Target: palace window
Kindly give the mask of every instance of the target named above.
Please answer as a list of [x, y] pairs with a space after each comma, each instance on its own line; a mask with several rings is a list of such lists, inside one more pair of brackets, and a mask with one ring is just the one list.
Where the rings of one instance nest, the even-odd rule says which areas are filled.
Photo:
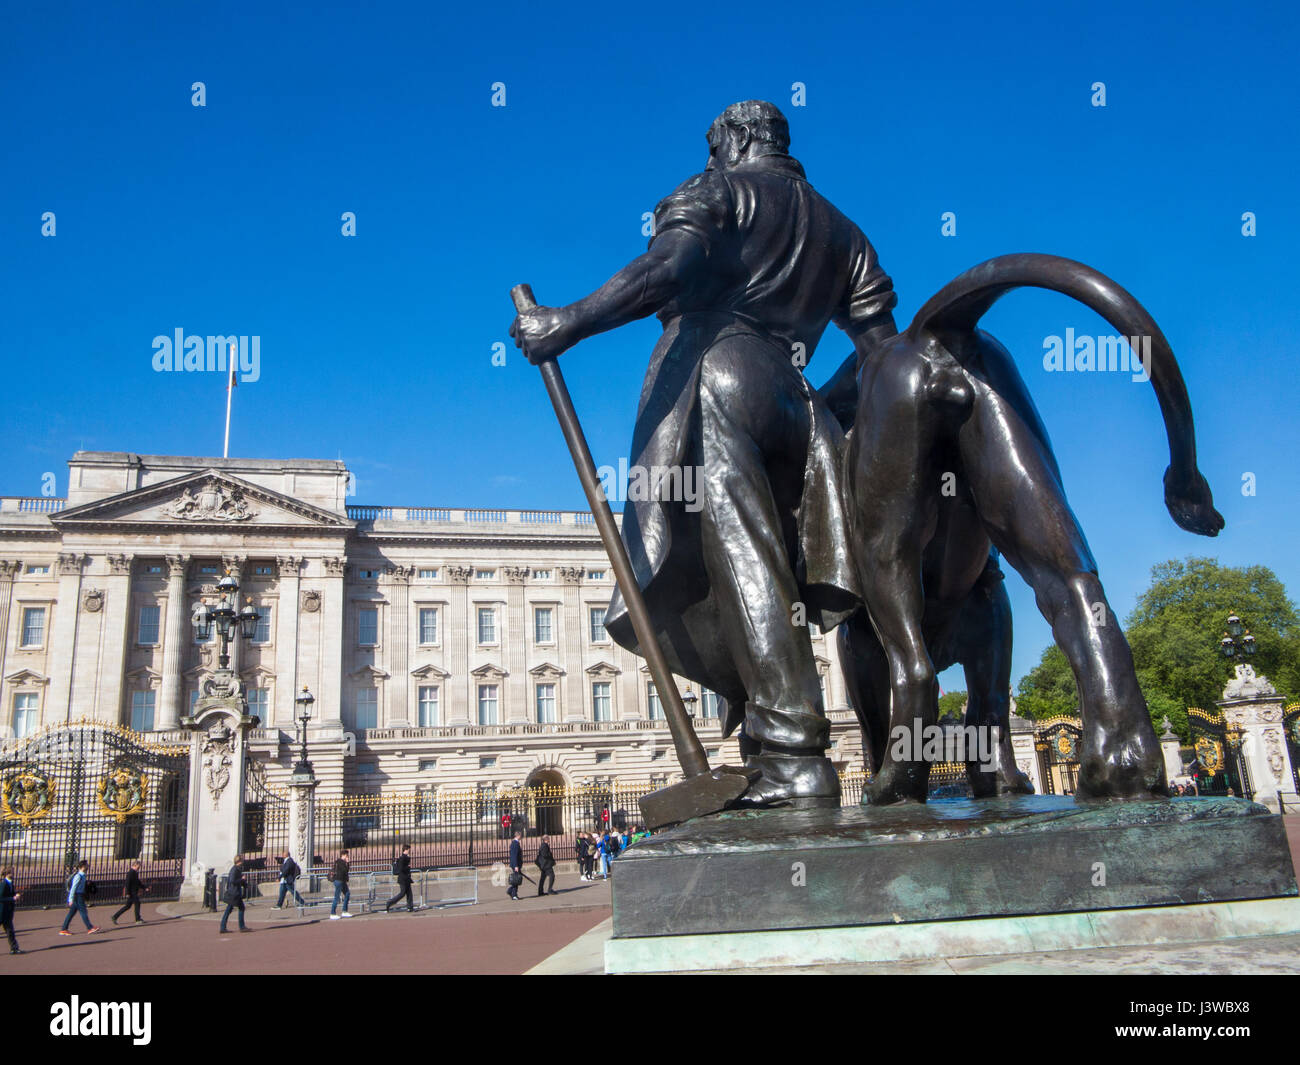
[[14, 737], [20, 739], [30, 735], [35, 731], [38, 718], [38, 706], [39, 698], [37, 693], [17, 693], [14, 699], [13, 730]]
[[556, 715], [556, 685], [552, 683], [538, 683], [536, 687], [535, 697], [536, 701], [536, 719], [538, 723], [553, 723], [557, 720]]
[[432, 645], [438, 643], [438, 612], [436, 608], [420, 608], [418, 612], [418, 640], [421, 645]]
[[269, 700], [269, 690], [265, 688], [250, 688], [246, 691], [249, 715], [254, 715], [260, 718], [262, 726], [266, 726], [269, 720], [270, 705]]
[[273, 567], [268, 564], [258, 564], [253, 567], [253, 574], [256, 576], [269, 576], [273, 575]]
[[435, 568], [423, 568], [418, 570], [417, 577], [422, 580], [435, 580], [438, 576], [438, 570]]
[[478, 644], [493, 644], [497, 643], [496, 620], [496, 613], [493, 607], [479, 607], [477, 613]]
[[552, 571], [548, 569], [540, 569], [532, 571], [532, 580], [543, 581], [552, 580]]
[[495, 579], [496, 573], [495, 569], [476, 569], [474, 574], [475, 580], [490, 580]]
[[495, 768], [497, 765], [497, 756], [481, 756], [479, 759], [479, 768], [482, 769]]
[[376, 580], [380, 575], [379, 569], [367, 568], [358, 570], [358, 578], [364, 580]]
[[25, 567], [25, 573], [30, 574], [38, 575], [49, 574], [49, 564], [30, 564]]
[[706, 688], [702, 688], [701, 693], [701, 713], [704, 718], [717, 718], [719, 715], [719, 698], [716, 693]]
[[154, 721], [156, 694], [153, 690], [132, 692], [132, 702], [130, 728], [138, 732], [154, 731]]
[[204, 565], [199, 567], [198, 571], [200, 575], [216, 575], [219, 571], [219, 567], [215, 565]]
[[666, 758], [667, 751], [661, 749], [653, 750], [650, 755], [651, 760], [662, 760]]
[[45, 626], [46, 608], [42, 607], [28, 607], [23, 610], [22, 618], [21, 647], [26, 648], [39, 647], [43, 646]]
[[140, 607], [138, 613], [137, 644], [151, 646], [158, 645], [159, 639], [160, 607], [156, 605]]
[[498, 724], [498, 686], [494, 684], [480, 684], [478, 688], [478, 722], [480, 726], [494, 725]]
[[418, 772], [428, 772], [435, 771], [437, 767], [437, 758], [419, 759], [418, 768]]
[[605, 722], [612, 721], [612, 706], [611, 683], [607, 681], [601, 681], [592, 683], [592, 699], [594, 720], [598, 722]]
[[359, 633], [358, 641], [360, 646], [378, 646], [378, 608], [361, 608], [358, 613]]
[[359, 730], [377, 728], [378, 710], [378, 691], [374, 688], [365, 688], [357, 690], [356, 709], [354, 727]]
[[612, 762], [613, 757], [612, 752], [597, 752], [595, 756], [595, 761], [597, 764], [608, 763]]
[[357, 776], [364, 775], [369, 776], [378, 774], [379, 768], [376, 762], [357, 762], [355, 768]]
[[594, 581], [606, 579], [606, 570], [588, 570], [585, 579]]
[[437, 727], [439, 723], [439, 688], [435, 686], [421, 686], [418, 690], [418, 727]]
[[163, 571], [163, 567], [159, 564], [149, 564], [143, 567], [143, 572], [146, 574], [161, 574]]
[[534, 616], [535, 643], [550, 643], [554, 641], [553, 628], [553, 609], [549, 607], [537, 607]]
[[269, 604], [263, 603], [255, 607], [259, 615], [253, 638], [253, 643], [268, 644], [272, 639], [272, 621], [273, 607]]
[[608, 642], [609, 638], [605, 628], [606, 607], [589, 607], [590, 635], [591, 642], [596, 643]]
[[650, 719], [655, 720], [663, 719], [663, 711], [654, 681], [646, 681], [647, 702]]

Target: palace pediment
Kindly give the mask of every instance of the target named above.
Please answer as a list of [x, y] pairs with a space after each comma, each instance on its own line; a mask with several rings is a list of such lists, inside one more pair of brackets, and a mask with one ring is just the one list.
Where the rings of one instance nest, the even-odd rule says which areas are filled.
[[160, 529], [194, 528], [210, 532], [219, 530], [262, 531], [346, 531], [354, 524], [339, 515], [214, 469], [208, 469], [109, 497], [51, 515], [51, 524], [60, 529], [91, 530], [97, 528]]

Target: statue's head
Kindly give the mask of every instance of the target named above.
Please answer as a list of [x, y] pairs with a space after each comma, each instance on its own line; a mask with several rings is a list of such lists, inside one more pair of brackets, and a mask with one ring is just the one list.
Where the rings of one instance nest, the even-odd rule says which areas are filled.
[[745, 160], [765, 155], [785, 155], [788, 151], [790, 140], [787, 119], [775, 105], [762, 100], [747, 100], [730, 105], [712, 124], [707, 135], [710, 151], [708, 169], [727, 169]]

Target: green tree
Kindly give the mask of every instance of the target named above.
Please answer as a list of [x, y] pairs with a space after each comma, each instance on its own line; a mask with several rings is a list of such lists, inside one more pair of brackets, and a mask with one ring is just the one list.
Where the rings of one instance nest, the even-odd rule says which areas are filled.
[[1078, 693], [1072, 672], [1064, 653], [1053, 643], [1044, 649], [1039, 664], [1021, 679], [1016, 692], [1016, 715], [1032, 720], [1042, 720], [1063, 715], [1078, 715]]
[[1210, 558], [1192, 557], [1185, 560], [1170, 560], [1152, 567], [1152, 582], [1127, 621], [1126, 634], [1148, 702], [1212, 709], [1232, 671], [1217, 646], [1228, 615], [1235, 610], [1255, 637], [1257, 650], [1251, 662], [1257, 671], [1268, 676], [1284, 697], [1300, 695], [1300, 620], [1282, 582], [1265, 566], [1227, 567]]
[[967, 692], [963, 691], [947, 692], [941, 696], [938, 702], [938, 720], [942, 723], [948, 723], [963, 724], [965, 719], [963, 709], [967, 701]]

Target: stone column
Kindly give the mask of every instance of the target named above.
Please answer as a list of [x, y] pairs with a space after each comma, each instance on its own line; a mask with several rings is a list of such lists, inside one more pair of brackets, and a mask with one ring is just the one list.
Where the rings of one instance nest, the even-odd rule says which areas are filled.
[[[581, 721], [585, 719], [586, 694], [585, 687], [589, 678], [583, 668], [583, 653], [588, 637], [588, 621], [581, 599], [581, 587], [585, 572], [581, 567], [560, 567], [559, 573], [563, 583], [562, 600], [557, 621], [559, 627], [561, 660], [556, 663], [567, 675], [563, 682], [564, 708], [561, 721]], [[614, 698], [611, 687], [611, 698], [616, 709], [622, 701]], [[615, 708], [614, 719], [618, 716]]]
[[[290, 853], [302, 871], [303, 877], [307, 877], [314, 863], [315, 846], [314, 823], [315, 792], [320, 782], [311, 773], [301, 774], [295, 772], [290, 779], [289, 844]], [[310, 881], [304, 879], [297, 890], [301, 892], [309, 889]]]
[[1013, 718], [1010, 725], [1012, 730], [1011, 743], [1017, 767], [1028, 776], [1033, 785], [1036, 794], [1045, 794], [1041, 776], [1040, 761], [1036, 747], [1036, 734], [1031, 727], [1027, 729], [1016, 726], [1023, 719]]
[[57, 561], [58, 595], [46, 639], [48, 671], [50, 676], [49, 698], [44, 719], [47, 723], [73, 720], [80, 715], [73, 714], [73, 683], [75, 671], [77, 632], [80, 616], [82, 574], [86, 555], [73, 553], [60, 553]]
[[275, 703], [272, 716], [275, 726], [294, 733], [296, 706], [294, 701], [298, 690], [298, 677], [297, 673], [299, 620], [301, 558], [293, 556], [277, 557], [279, 595], [276, 606]]
[[[535, 720], [535, 705], [530, 683], [533, 679], [527, 671], [527, 649], [531, 643], [530, 620], [526, 615], [525, 588], [529, 573], [527, 567], [504, 567], [504, 575], [508, 582], [505, 612], [499, 635], [502, 647], [502, 666], [507, 675], [502, 693], [507, 711], [499, 718], [503, 724], [531, 722]], [[557, 699], [562, 696], [557, 685]]]
[[324, 572], [324, 593], [321, 611], [322, 651], [319, 706], [321, 723], [326, 726], [341, 726], [343, 659], [343, 639], [345, 608], [345, 594], [344, 579], [346, 568], [346, 557], [323, 558]]
[[387, 701], [387, 721], [380, 721], [381, 727], [409, 727], [411, 720], [411, 701], [410, 652], [411, 643], [409, 585], [413, 572], [412, 566], [397, 566], [390, 571], [387, 590], [389, 601], [390, 623], [385, 642], [388, 649], [390, 680], [385, 686]]
[[103, 650], [99, 665], [101, 681], [99, 691], [100, 702], [93, 712], [97, 720], [116, 724], [123, 723], [123, 692], [128, 649], [132, 558], [126, 555], [108, 555], [107, 559], [110, 571], [105, 581], [105, 593], [103, 611]]
[[0, 560], [0, 679], [5, 673], [9, 619], [11, 608], [14, 579], [21, 566], [21, 561]]
[[252, 725], [239, 681], [230, 670], [219, 670], [205, 686], [205, 694], [197, 701], [194, 714], [181, 722], [191, 732], [191, 765], [186, 846], [186, 879], [181, 890], [181, 901], [201, 903], [206, 870], [215, 869], [219, 876], [228, 870], [241, 846], [248, 733]]
[[1228, 727], [1236, 726], [1242, 730], [1241, 747], [1255, 801], [1268, 806], [1278, 806], [1280, 794], [1283, 806], [1300, 805], [1295, 788], [1293, 771], [1283, 729], [1283, 703], [1275, 688], [1265, 676], [1256, 674], [1250, 664], [1240, 663], [1235, 666], [1235, 676], [1224, 689], [1223, 700], [1218, 703]]
[[472, 568], [467, 566], [447, 566], [447, 575], [451, 585], [450, 601], [443, 629], [443, 638], [447, 645], [446, 667], [458, 683], [448, 683], [443, 687], [447, 705], [443, 710], [445, 725], [467, 725], [477, 720], [473, 706], [473, 686], [475, 682], [469, 671], [469, 642], [476, 619], [468, 617], [468, 583], [472, 574]]
[[1170, 719], [1166, 716], [1162, 722], [1163, 734], [1159, 737], [1165, 766], [1167, 782], [1172, 785], [1176, 778], [1185, 776], [1180, 750], [1181, 741], [1177, 735], [1172, 732]]
[[185, 600], [185, 578], [188, 559], [182, 556], [166, 556], [169, 577], [166, 613], [166, 624], [163, 646], [160, 700], [155, 726], [159, 730], [176, 729], [182, 716], [183, 686], [182, 671], [189, 617]]

